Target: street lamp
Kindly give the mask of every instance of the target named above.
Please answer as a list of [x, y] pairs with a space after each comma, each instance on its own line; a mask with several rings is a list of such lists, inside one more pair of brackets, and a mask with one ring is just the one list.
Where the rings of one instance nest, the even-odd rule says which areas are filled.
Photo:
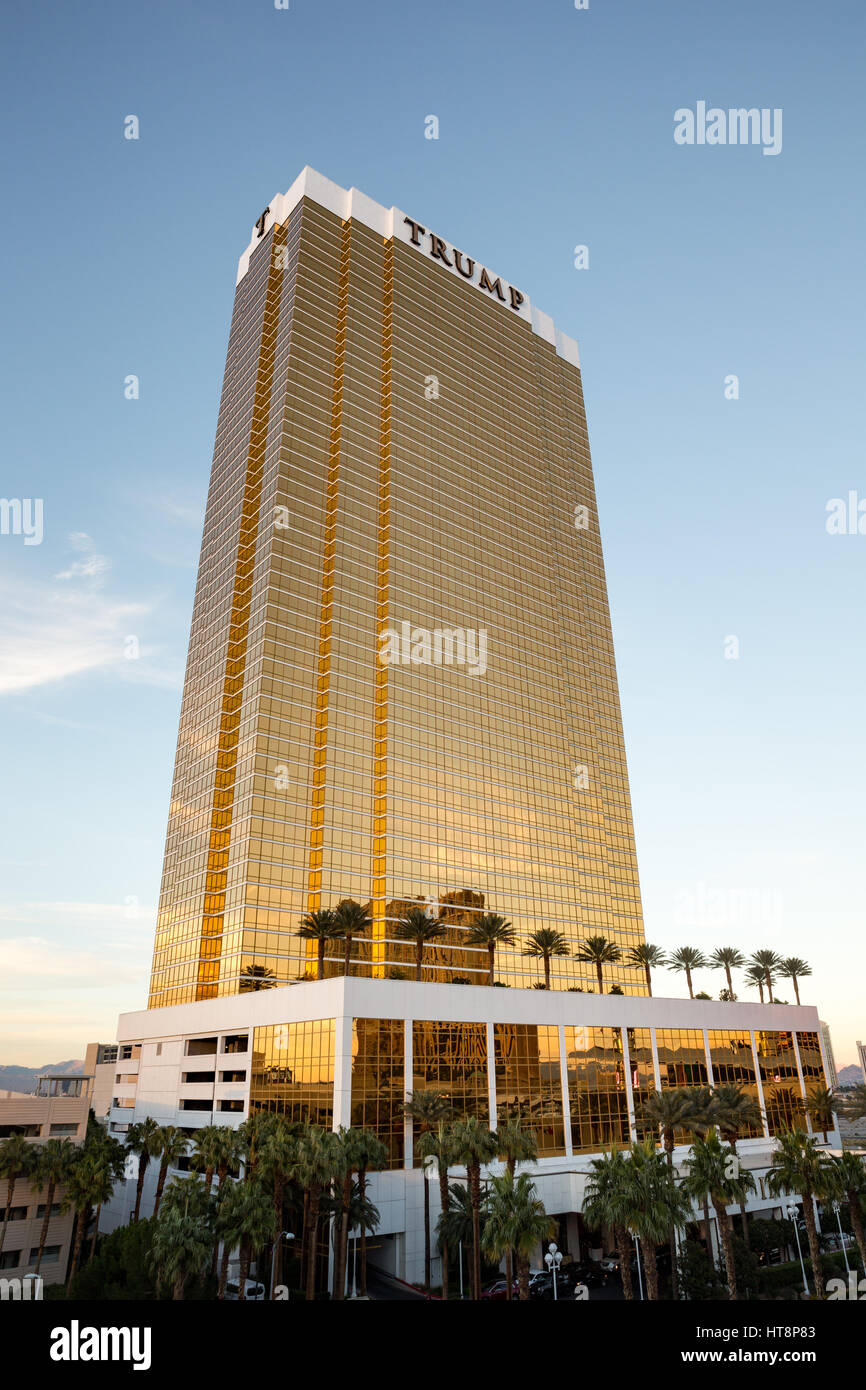
[[642, 1269], [640, 1251], [637, 1234], [632, 1233], [632, 1236], [635, 1248], [636, 1259], [639, 1285], [640, 1301], [644, 1301], [644, 1295]]
[[270, 1287], [270, 1300], [274, 1301], [274, 1282], [276, 1257], [281, 1243], [283, 1239], [294, 1240], [294, 1233], [287, 1231], [281, 1231], [275, 1241], [272, 1256], [272, 1261]]
[[799, 1213], [799, 1208], [793, 1204], [787, 1207], [787, 1215], [793, 1222], [800, 1261], [805, 1294], [809, 1295], [809, 1290], [806, 1276], [798, 1225]]
[[839, 1233], [840, 1243], [843, 1253], [846, 1269], [846, 1273], [850, 1275], [850, 1267], [847, 1256], [847, 1251], [841, 1226], [840, 1211], [840, 1204], [838, 1200], [834, 1199], [831, 1204], [836, 1217]]
[[558, 1300], [557, 1281], [557, 1272], [562, 1262], [563, 1256], [555, 1243], [550, 1242], [548, 1253], [544, 1256], [544, 1260], [549, 1272], [551, 1272], [553, 1277], [553, 1291], [554, 1301]]

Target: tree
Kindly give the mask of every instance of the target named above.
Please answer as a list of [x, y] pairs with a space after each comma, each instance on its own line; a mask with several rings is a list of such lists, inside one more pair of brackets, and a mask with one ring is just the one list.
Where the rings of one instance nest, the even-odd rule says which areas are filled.
[[644, 1259], [648, 1300], [658, 1301], [658, 1273], [655, 1247], [670, 1240], [671, 1231], [686, 1224], [691, 1215], [690, 1203], [674, 1178], [664, 1156], [658, 1152], [651, 1140], [631, 1143], [626, 1196], [627, 1227], [640, 1238]]
[[593, 964], [596, 970], [599, 993], [603, 994], [603, 965], [610, 963], [615, 963], [621, 960], [621, 955], [618, 945], [609, 941], [604, 935], [595, 935], [587, 938], [580, 944], [578, 949], [575, 953], [575, 958], [579, 961]]
[[[673, 1177], [673, 1157], [677, 1130], [689, 1129], [696, 1117], [695, 1092], [693, 1088], [682, 1087], [669, 1089], [653, 1093], [646, 1099], [641, 1107], [639, 1119], [660, 1129], [663, 1147], [670, 1172]], [[670, 1237], [672, 1293], [674, 1299], [678, 1299], [677, 1276], [677, 1231], [673, 1227]]]
[[731, 1146], [722, 1142], [714, 1128], [705, 1138], [694, 1138], [688, 1162], [689, 1172], [683, 1183], [686, 1192], [699, 1200], [708, 1195], [713, 1202], [722, 1245], [730, 1299], [735, 1301], [739, 1299], [733, 1240], [733, 1226], [727, 1207], [734, 1202], [744, 1203], [749, 1192], [756, 1188], [751, 1173], [740, 1165], [739, 1159]]
[[276, 1222], [272, 1200], [257, 1179], [251, 1178], [244, 1181], [229, 1183], [223, 1192], [216, 1219], [216, 1230], [223, 1243], [223, 1255], [220, 1269], [218, 1299], [224, 1299], [231, 1251], [239, 1248], [238, 1300], [243, 1300], [252, 1256], [260, 1251], [264, 1245], [273, 1239], [276, 1231]]
[[[760, 1133], [763, 1128], [763, 1119], [759, 1104], [737, 1083], [719, 1085], [712, 1090], [710, 1105], [710, 1117], [718, 1127], [722, 1139], [730, 1145], [736, 1155], [736, 1142], [741, 1136], [756, 1128]], [[741, 1213], [743, 1240], [748, 1249], [750, 1241], [746, 1205], [744, 1200], [741, 1204]]]
[[779, 963], [778, 972], [784, 978], [790, 978], [793, 984], [797, 1006], [801, 1004], [798, 983], [801, 978], [811, 976], [812, 972], [808, 963], [801, 958], [794, 956], [782, 959]]
[[[419, 1136], [417, 1151], [423, 1162], [435, 1162], [439, 1181], [440, 1215], [448, 1210], [448, 1169], [456, 1160], [456, 1153], [454, 1131], [452, 1125], [446, 1123], [444, 1116], [439, 1119], [436, 1128], [428, 1129]], [[441, 1278], [441, 1297], [447, 1301], [449, 1294], [449, 1251], [447, 1235], [442, 1235], [440, 1239], [442, 1273]], [[425, 1196], [427, 1193], [427, 1185], [425, 1176]], [[429, 1205], [426, 1215], [429, 1221]]]
[[814, 1200], [835, 1196], [837, 1175], [827, 1156], [818, 1149], [816, 1141], [797, 1128], [777, 1136], [777, 1145], [767, 1177], [767, 1187], [776, 1196], [789, 1193], [800, 1193], [809, 1244], [815, 1294], [820, 1300], [822, 1275], [814, 1205]]
[[[91, 1210], [95, 1205], [98, 1209], [111, 1197], [115, 1181], [108, 1163], [83, 1149], [78, 1151], [66, 1180], [64, 1193], [61, 1203], [61, 1212], [65, 1213], [71, 1209], [76, 1213], [72, 1258], [70, 1269], [70, 1278], [74, 1276], [79, 1267], [84, 1238]], [[94, 1235], [94, 1245], [91, 1249], [92, 1255], [98, 1226], [98, 1213]]]
[[416, 953], [415, 966], [415, 980], [421, 982], [422, 974], [424, 946], [440, 938], [446, 931], [442, 923], [428, 914], [427, 910], [419, 907], [412, 907], [397, 921], [397, 933], [400, 938], [414, 944]]
[[190, 1156], [190, 1165], [195, 1171], [204, 1172], [204, 1184], [206, 1192], [210, 1193], [212, 1186], [214, 1174], [223, 1152], [225, 1126], [210, 1124], [196, 1130], [192, 1142], [192, 1152]]
[[[213, 1236], [206, 1218], [186, 1213], [177, 1206], [165, 1206], [152, 1227], [151, 1261], [156, 1274], [158, 1286], [170, 1286], [173, 1301], [183, 1301], [188, 1282], [202, 1279], [209, 1267]], [[243, 1285], [238, 1296], [243, 1297]]]
[[822, 1132], [823, 1142], [828, 1144], [828, 1131], [835, 1127], [835, 1118], [841, 1109], [843, 1103], [831, 1089], [819, 1086], [813, 1086], [807, 1094], [805, 1109], [814, 1126]]
[[502, 917], [491, 913], [485, 913], [473, 920], [466, 938], [467, 944], [486, 948], [488, 953], [488, 985], [494, 986], [495, 955], [496, 949], [501, 946], [514, 946], [518, 938], [512, 924]]
[[154, 1156], [161, 1158], [152, 1216], [157, 1218], [168, 1169], [176, 1166], [179, 1161], [187, 1152], [187, 1138], [178, 1127], [171, 1125], [159, 1127], [158, 1135], [154, 1139]]
[[550, 990], [550, 964], [552, 956], [560, 957], [570, 955], [570, 948], [564, 935], [559, 931], [549, 928], [540, 928], [526, 939], [526, 948], [523, 952], [524, 955], [542, 959], [544, 967], [544, 987]]
[[57, 1188], [62, 1186], [70, 1174], [76, 1155], [75, 1146], [67, 1139], [49, 1139], [37, 1151], [33, 1174], [34, 1186], [45, 1193], [44, 1214], [40, 1234], [35, 1273], [39, 1273], [47, 1238]]
[[[297, 1148], [299, 1126], [290, 1123], [281, 1115], [274, 1115], [261, 1143], [257, 1170], [257, 1174], [270, 1191], [273, 1204], [275, 1225], [278, 1235], [283, 1229], [285, 1194], [293, 1172]], [[274, 1282], [281, 1283], [282, 1265], [282, 1243], [280, 1239], [277, 1250]]]
[[697, 969], [706, 968], [709, 963], [701, 951], [697, 948], [689, 946], [684, 946], [670, 953], [667, 960], [667, 966], [670, 970], [685, 973], [690, 998], [694, 999], [692, 972]]
[[97, 1253], [70, 1281], [66, 1296], [72, 1301], [136, 1301], [153, 1300], [156, 1296], [156, 1286], [150, 1258], [153, 1221], [149, 1217], [130, 1225], [120, 1226], [104, 1238]]
[[634, 968], [643, 970], [648, 993], [652, 998], [652, 969], [662, 967], [665, 962], [665, 954], [662, 948], [648, 943], [642, 943], [637, 946], [629, 948], [626, 958], [626, 964]]
[[354, 1159], [358, 1176], [359, 1206], [361, 1214], [360, 1231], [360, 1297], [367, 1298], [367, 1255], [366, 1240], [367, 1226], [364, 1216], [367, 1206], [366, 1185], [368, 1172], [383, 1168], [387, 1160], [388, 1154], [387, 1148], [376, 1132], [370, 1129], [354, 1130]]
[[[453, 1111], [448, 1097], [438, 1090], [429, 1088], [416, 1090], [410, 1094], [404, 1104], [404, 1113], [412, 1119], [413, 1127], [417, 1125], [422, 1136], [440, 1123], [451, 1118]], [[424, 1269], [424, 1282], [426, 1287], [430, 1288], [431, 1272], [431, 1243], [429, 1197], [429, 1188], [426, 1176], [426, 1163], [422, 1162], [424, 1173], [423, 1193], [425, 1250]], [[419, 1157], [422, 1152], [418, 1146]]]
[[344, 942], [344, 975], [349, 976], [353, 937], [365, 935], [372, 928], [372, 918], [368, 909], [351, 899], [343, 899], [334, 911], [334, 924], [337, 934]]
[[127, 1150], [138, 1157], [138, 1167], [135, 1206], [130, 1220], [133, 1224], [139, 1220], [141, 1202], [146, 1172], [151, 1158], [159, 1154], [158, 1139], [160, 1128], [154, 1119], [148, 1115], [143, 1121], [131, 1124], [125, 1137]]
[[346, 1166], [346, 1158], [336, 1135], [315, 1126], [309, 1126], [298, 1139], [292, 1175], [306, 1193], [306, 1220], [304, 1234], [305, 1251], [302, 1248], [302, 1267], [305, 1261], [305, 1296], [307, 1301], [314, 1301], [316, 1285], [320, 1207], [323, 1190], [329, 1190], [334, 1180], [341, 1180]]
[[37, 1158], [34, 1148], [21, 1133], [14, 1133], [0, 1143], [0, 1179], [7, 1180], [7, 1193], [2, 1228], [0, 1228], [0, 1254], [3, 1249], [12, 1208], [16, 1184], [20, 1180], [24, 1180], [33, 1170]]
[[779, 973], [782, 962], [780, 956], [772, 949], [762, 949], [752, 953], [750, 960], [750, 966], [763, 970], [764, 980], [768, 993], [769, 1003], [774, 1003], [773, 990], [773, 984], [776, 977]]
[[327, 944], [336, 939], [340, 934], [335, 926], [334, 911], [330, 909], [322, 909], [310, 912], [303, 917], [299, 928], [296, 933], [298, 937], [309, 942], [315, 942], [317, 946], [317, 980], [323, 980], [325, 970], [325, 951]]
[[454, 1135], [457, 1161], [467, 1168], [467, 1181], [472, 1209], [473, 1226], [472, 1237], [472, 1298], [480, 1300], [481, 1245], [481, 1167], [495, 1159], [498, 1145], [496, 1137], [476, 1114], [457, 1123], [454, 1127]]
[[852, 1230], [858, 1246], [862, 1268], [866, 1273], [866, 1235], [864, 1231], [863, 1209], [866, 1196], [866, 1171], [863, 1156], [850, 1150], [846, 1150], [832, 1159], [838, 1191], [843, 1194], [848, 1205]]
[[758, 989], [759, 993], [760, 1003], [764, 1002], [765, 973], [763, 967], [753, 964], [747, 967], [744, 973], [744, 977], [747, 983]]
[[344, 1299], [344, 1293], [348, 1252], [348, 1241], [354, 1188], [353, 1173], [357, 1168], [356, 1143], [356, 1131], [341, 1126], [337, 1132], [337, 1141], [341, 1148], [344, 1160], [344, 1166], [337, 1209], [333, 1296], [335, 1300], [340, 1301]]
[[523, 1301], [529, 1300], [529, 1259], [539, 1243], [556, 1234], [557, 1222], [547, 1214], [529, 1174], [521, 1174], [516, 1178], [507, 1168], [503, 1175], [491, 1178], [488, 1211], [483, 1230], [482, 1245], [498, 1258], [514, 1249], [517, 1255], [517, 1268], [519, 1287], [519, 1298]]
[[627, 1156], [621, 1150], [612, 1148], [600, 1158], [591, 1161], [589, 1177], [585, 1187], [583, 1211], [585, 1221], [591, 1229], [611, 1228], [619, 1256], [621, 1277], [624, 1296], [629, 1302], [634, 1298], [631, 1268], [631, 1242], [627, 1228], [631, 1215], [629, 1192], [630, 1175]]
[[711, 968], [724, 970], [726, 978], [728, 994], [734, 998], [734, 991], [731, 972], [734, 969], [741, 969], [747, 964], [745, 955], [737, 948], [729, 946], [724, 946], [714, 949], [708, 959], [708, 964]]

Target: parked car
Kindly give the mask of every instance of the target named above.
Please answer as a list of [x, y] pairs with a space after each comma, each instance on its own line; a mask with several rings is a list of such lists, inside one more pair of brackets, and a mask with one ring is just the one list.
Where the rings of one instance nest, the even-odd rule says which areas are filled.
[[[244, 1301], [265, 1301], [266, 1297], [265, 1286], [261, 1283], [247, 1278], [244, 1282]], [[225, 1297], [226, 1301], [239, 1301], [239, 1282], [230, 1280], [226, 1282]]]
[[609, 1274], [619, 1273], [620, 1267], [620, 1257], [618, 1251], [614, 1251], [606, 1253], [599, 1262], [600, 1268]]
[[[505, 1279], [498, 1279], [481, 1291], [481, 1300], [503, 1301], [507, 1300], [507, 1295], [508, 1281]], [[519, 1283], [516, 1279], [512, 1281], [512, 1296], [515, 1300], [519, 1295]]]

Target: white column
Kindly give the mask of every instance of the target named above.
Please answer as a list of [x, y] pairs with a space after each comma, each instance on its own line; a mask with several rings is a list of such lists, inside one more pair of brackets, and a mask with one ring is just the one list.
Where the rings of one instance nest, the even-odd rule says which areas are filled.
[[493, 1022], [486, 1022], [487, 1055], [488, 1096], [490, 1116], [489, 1127], [494, 1130], [497, 1126], [497, 1111], [495, 1073], [495, 1045], [494, 1026]]
[[558, 1031], [559, 1041], [560, 1066], [565, 1152], [566, 1156], [570, 1158], [573, 1154], [573, 1150], [571, 1132], [567, 1058], [565, 1038], [565, 1025], [559, 1025]]
[[351, 1085], [352, 1063], [352, 1016], [343, 1014], [335, 1019], [334, 1050], [334, 1099], [332, 1127], [335, 1131], [342, 1125], [349, 1129], [351, 1122]]

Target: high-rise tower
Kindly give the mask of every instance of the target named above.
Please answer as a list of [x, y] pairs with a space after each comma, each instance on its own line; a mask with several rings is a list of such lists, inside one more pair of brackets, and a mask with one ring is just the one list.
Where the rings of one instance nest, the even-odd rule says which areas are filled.
[[[413, 901], [441, 920], [445, 932], [425, 953], [425, 979], [486, 981], [487, 951], [466, 946], [467, 925], [482, 911], [511, 921], [519, 942], [496, 952], [496, 977], [513, 985], [531, 985], [539, 971], [523, 954], [524, 937], [545, 926], [575, 942], [602, 934], [624, 949], [643, 940], [637, 870], [608, 604], [576, 345], [515, 286], [423, 224], [306, 170], [260, 217], [240, 262], [190, 637], [149, 1006], [189, 1002], [310, 976], [313, 957], [295, 932], [304, 913], [349, 897], [369, 907], [373, 927], [352, 945], [353, 973], [379, 976], [408, 969], [412, 951], [399, 939], [396, 920]], [[568, 955], [552, 961], [553, 986], [595, 986], [595, 971]], [[606, 984], [643, 994], [642, 974], [618, 964], [605, 968]], [[342, 970], [342, 945], [328, 950], [329, 974]]]

